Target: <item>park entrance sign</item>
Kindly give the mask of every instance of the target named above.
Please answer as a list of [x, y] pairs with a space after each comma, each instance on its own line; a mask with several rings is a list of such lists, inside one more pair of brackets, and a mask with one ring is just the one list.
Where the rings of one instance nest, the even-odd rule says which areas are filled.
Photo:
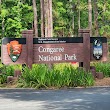
[[69, 38], [65, 37], [67, 38], [35, 38], [34, 41], [34, 63], [55, 63], [66, 62], [70, 62], [74, 61], [76, 62], [83, 61], [81, 56], [82, 52], [82, 51], [79, 50], [83, 48], [82, 42], [82, 38]]
[[[30, 67], [33, 65], [31, 64], [42, 63], [48, 64], [51, 63], [51, 64], [53, 63], [72, 62], [83, 62], [86, 69], [89, 69], [90, 61], [97, 60], [107, 61], [107, 39], [104, 37], [90, 37], [89, 31], [81, 30], [80, 32], [82, 35], [82, 37], [67, 37], [51, 38], [53, 37], [47, 38], [43, 38], [37, 37], [39, 38], [33, 38], [33, 31], [24, 31], [23, 34], [23, 38], [3, 38], [2, 41], [2, 63], [6, 65], [11, 64], [26, 64]], [[100, 48], [95, 45], [96, 40], [100, 41], [101, 42], [101, 46]], [[100, 57], [97, 57], [98, 56]]]

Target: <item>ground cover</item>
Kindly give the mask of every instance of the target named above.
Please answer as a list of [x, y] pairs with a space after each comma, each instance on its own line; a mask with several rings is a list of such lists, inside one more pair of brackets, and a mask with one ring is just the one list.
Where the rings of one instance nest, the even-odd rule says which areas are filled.
[[27, 88], [27, 87], [31, 88], [35, 88], [39, 89], [43, 88], [47, 89], [62, 88], [79, 87], [97, 86], [110, 86], [110, 71], [109, 73], [110, 64], [108, 63], [103, 63], [99, 62], [101, 63], [92, 63], [92, 66], [95, 66], [97, 72], [101, 72], [100, 71], [104, 73], [104, 78], [102, 79], [93, 78], [91, 72], [87, 73], [80, 68], [78, 69], [76, 69], [78, 65], [72, 66], [75, 64], [65, 64], [67, 63], [61, 64], [57, 64], [53, 65], [53, 69], [48, 68], [48, 66], [44, 65], [33, 65], [32, 71], [31, 69], [25, 68], [21, 77], [18, 78], [20, 79], [15, 78], [14, 82], [6, 83], [8, 74], [9, 75], [13, 75], [14, 77], [14, 70], [17, 69], [22, 69], [20, 65], [12, 66], [6, 66], [0, 65], [1, 70], [2, 74], [0, 72], [0, 87], [9, 87], [13, 88], [20, 87]]

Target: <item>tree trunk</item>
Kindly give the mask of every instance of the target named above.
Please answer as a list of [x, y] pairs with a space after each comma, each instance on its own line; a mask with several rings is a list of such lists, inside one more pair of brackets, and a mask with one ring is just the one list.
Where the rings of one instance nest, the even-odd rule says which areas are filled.
[[45, 37], [48, 37], [48, 0], [44, 0], [44, 11], [45, 15], [44, 13], [45, 19]]
[[[106, 25], [106, 16], [105, 18], [104, 14], [106, 10], [106, 0], [103, 0], [104, 4], [103, 5], [103, 13], [102, 18], [103, 26]], [[106, 35], [107, 31], [106, 33], [106, 28], [104, 28], [103, 36], [107, 36]]]
[[95, 36], [98, 36], [99, 35], [98, 24], [98, 13], [97, 0], [94, 0], [94, 32]]
[[52, 12], [52, 0], [48, 0], [48, 8], [49, 6], [48, 13], [48, 35], [49, 37], [53, 37], [53, 25]]
[[33, 0], [33, 6], [34, 18], [34, 29], [35, 37], [38, 37], [38, 32], [37, 19], [37, 11], [36, 0]]
[[44, 13], [45, 15], [44, 10], [44, 0], [40, 0], [41, 8], [41, 37], [45, 37], [44, 33], [45, 35], [44, 28], [45, 30], [44, 25], [45, 27], [44, 18]]
[[74, 37], [75, 31], [74, 33], [75, 26], [75, 22], [74, 15], [73, 13], [72, 22], [72, 29], [73, 33], [72, 31], [72, 37]]
[[1, 12], [1, 0], [0, 1], [0, 14]]
[[89, 21], [88, 26], [90, 30], [90, 36], [92, 36], [92, 9], [91, 0], [88, 0], [88, 23]]
[[[2, 21], [2, 34], [1, 36], [3, 39], [5, 31], [5, 25], [4, 27], [5, 20], [3, 16]], [[0, 0], [0, 13], [1, 15], [2, 6], [1, 8], [2, 0]]]
[[[80, 8], [78, 10], [78, 27], [80, 30], [81, 25], [80, 27]], [[80, 7], [80, 0], [78, 0], [78, 6]]]
[[[44, 24], [42, 24], [41, 25], [42, 28], [43, 26], [44, 25], [44, 31], [45, 29], [44, 33], [45, 37], [53, 37], [52, 32], [53, 34], [53, 26], [52, 13], [52, 0], [44, 0], [44, 14], [43, 12], [44, 16]], [[42, 30], [43, 28], [40, 29]]]
[[4, 17], [2, 20], [2, 38], [4, 37], [5, 29], [5, 25], [4, 27], [5, 21]]

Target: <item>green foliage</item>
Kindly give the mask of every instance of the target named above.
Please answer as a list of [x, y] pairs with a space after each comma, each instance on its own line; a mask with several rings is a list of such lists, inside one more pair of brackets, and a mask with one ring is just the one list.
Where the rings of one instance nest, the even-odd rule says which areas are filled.
[[[4, 0], [6, 1], [2, 1], [2, 5], [1, 12], [0, 20], [2, 23], [2, 25], [1, 24], [0, 28], [0, 29], [4, 28], [4, 32], [3, 33], [1, 29], [0, 32], [5, 34], [2, 35], [2, 37], [21, 37], [21, 34], [22, 30], [25, 30], [33, 28], [31, 26], [33, 19], [33, 17], [32, 6], [29, 6], [27, 3], [23, 4], [24, 3], [19, 0]], [[3, 26], [5, 27], [1, 27], [2, 26]]]
[[99, 72], [103, 72], [105, 77], [110, 77], [110, 63], [108, 62], [105, 63], [101, 62], [96, 62], [98, 63], [94, 63], [92, 64], [96, 67], [96, 71]]
[[[88, 0], [53, 0], [53, 23], [54, 35], [55, 37], [62, 36], [77, 36], [79, 27], [78, 28], [79, 10], [80, 12], [80, 21], [81, 28], [88, 28]], [[21, 37], [21, 31], [23, 30], [32, 29], [33, 19], [33, 13], [32, 4], [32, 0], [2, 0], [0, 14], [0, 37]], [[109, 27], [110, 21], [110, 0], [102, 1], [104, 0], [98, 0], [97, 4], [98, 10], [98, 14], [97, 18], [98, 20], [98, 24], [99, 36], [103, 36], [110, 37], [110, 25]], [[40, 34], [40, 25], [41, 21], [40, 14], [40, 0], [36, 0], [38, 13], [38, 24], [39, 36]], [[92, 1], [92, 19], [93, 29], [92, 27], [93, 32], [93, 34], [95, 29], [94, 22], [94, 1]], [[74, 21], [73, 19], [74, 17]]]
[[5, 74], [0, 74], [0, 87], [2, 83], [3, 84], [6, 83], [7, 77]]
[[19, 80], [18, 86], [20, 87], [24, 87], [41, 88], [48, 88], [55, 87], [57, 88], [66, 87], [64, 86], [69, 87], [86, 86], [92, 86], [94, 82], [93, 76], [88, 71], [88, 73], [81, 69], [77, 69], [73, 67], [73, 66], [69, 64], [64, 64], [61, 68], [61, 64], [60, 63], [58, 67], [58, 63], [57, 65], [54, 65], [52, 69], [50, 69], [45, 65], [33, 65], [33, 67], [31, 71], [29, 68], [25, 67], [27, 68], [25, 68], [23, 73]]
[[7, 76], [14, 76], [14, 70], [19, 69], [21, 70], [21, 66], [19, 65], [14, 65], [16, 66], [13, 65], [7, 66], [0, 64], [0, 84], [6, 83], [7, 81]]
[[9, 13], [8, 10], [4, 9], [2, 9], [1, 12], [1, 17], [3, 18]]
[[1, 72], [0, 73], [0, 84], [6, 83], [7, 79], [7, 76], [13, 76], [14, 74], [14, 70], [12, 66], [4, 66], [0, 68]]
[[109, 12], [110, 8], [110, 1], [108, 0], [105, 2], [100, 0], [97, 4], [98, 6], [98, 14], [99, 12], [98, 16], [99, 28], [100, 35], [103, 35], [107, 37], [110, 37], [110, 26], [108, 25], [110, 22], [110, 10]]

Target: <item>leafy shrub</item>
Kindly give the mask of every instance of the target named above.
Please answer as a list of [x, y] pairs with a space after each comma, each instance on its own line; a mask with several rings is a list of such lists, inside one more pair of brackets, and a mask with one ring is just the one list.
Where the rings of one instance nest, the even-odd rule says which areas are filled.
[[0, 74], [0, 84], [2, 84], [6, 82], [7, 76], [4, 74]]
[[82, 69], [77, 69], [72, 66], [73, 65], [67, 64], [62, 64], [62, 67], [61, 64], [59, 64], [53, 65], [53, 68], [51, 69], [49, 69], [47, 65], [41, 64], [39, 65], [33, 65], [33, 68], [31, 69], [27, 68], [27, 67], [25, 68], [23, 73], [19, 80], [18, 86], [21, 87], [27, 87], [42, 88], [55, 87], [59, 88], [63, 87], [67, 86], [65, 87], [70, 87], [85, 86], [89, 86], [93, 85], [94, 81], [92, 74], [88, 72], [86, 72]]
[[14, 74], [14, 70], [12, 66], [4, 66], [2, 67], [1, 68], [0, 80], [0, 84], [6, 83], [7, 79], [7, 76], [13, 76]]
[[0, 68], [0, 84], [6, 83], [7, 79], [7, 76], [14, 76], [14, 70], [19, 69], [20, 69], [22, 68], [18, 65], [11, 65], [9, 66], [3, 65], [1, 63]]
[[109, 62], [103, 63], [105, 62], [96, 62], [98, 63], [94, 63], [92, 64], [96, 67], [96, 71], [99, 72], [103, 72], [105, 77], [110, 77], [110, 63]]
[[0, 45], [0, 58], [1, 56], [1, 43]]

